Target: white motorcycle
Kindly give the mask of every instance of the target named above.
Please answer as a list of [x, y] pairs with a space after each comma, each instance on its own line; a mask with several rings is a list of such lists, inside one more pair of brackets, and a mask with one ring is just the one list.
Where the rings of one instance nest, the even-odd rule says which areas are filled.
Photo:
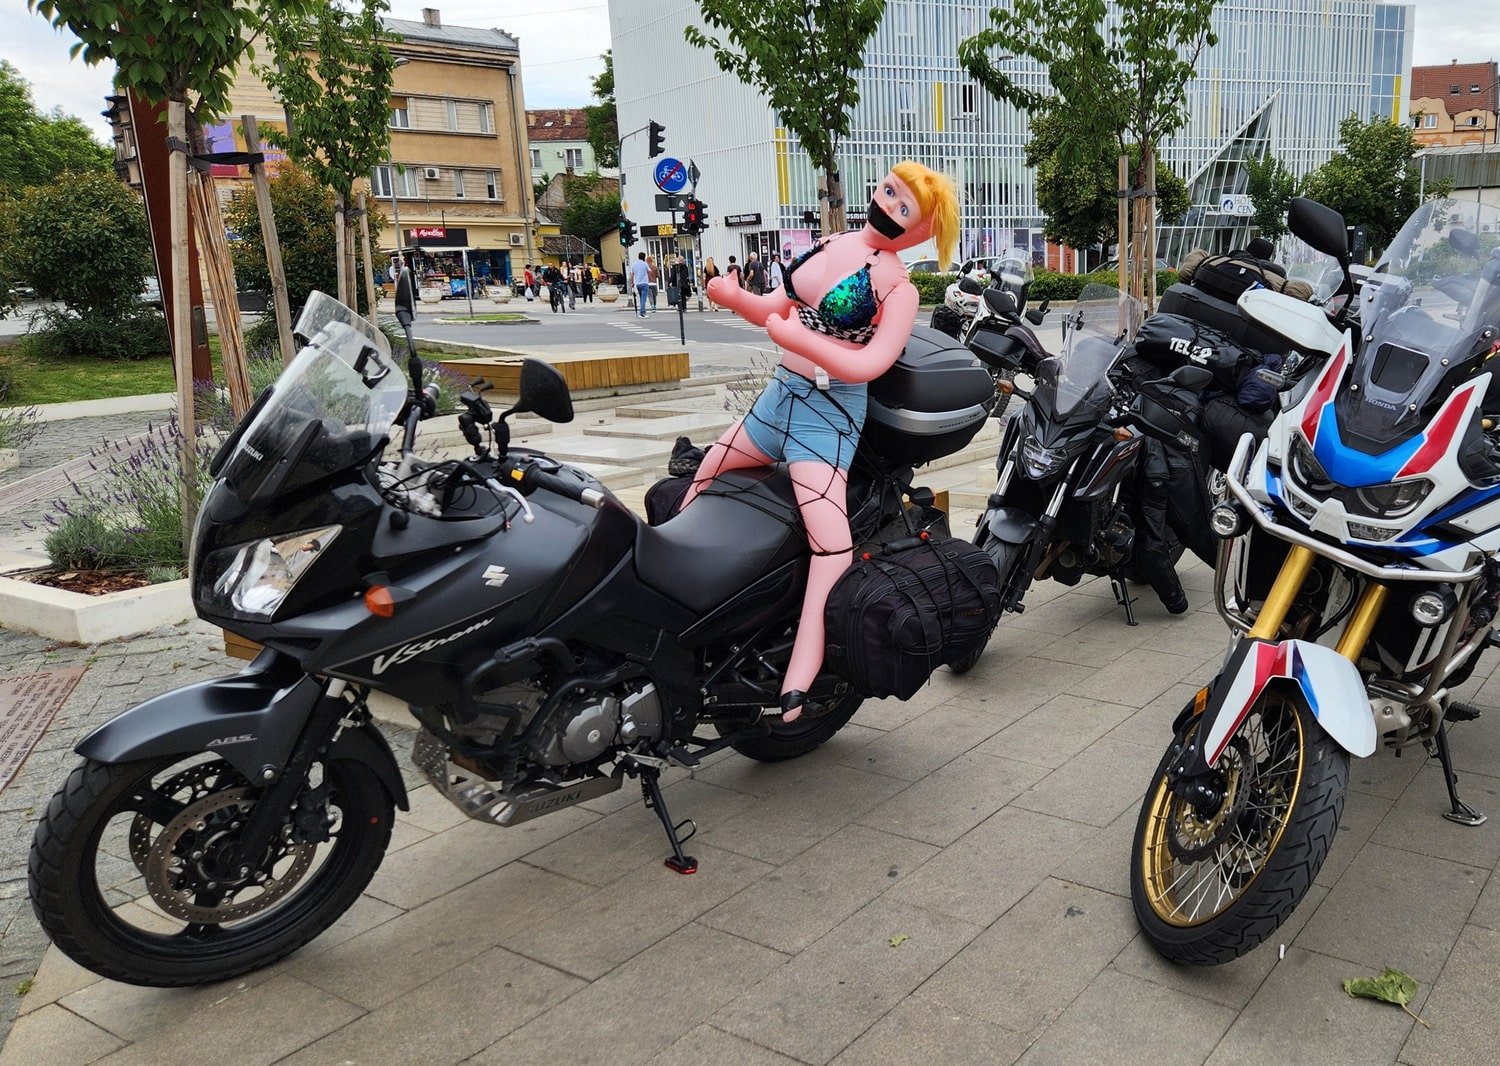
[[[1179, 713], [1171, 742], [1146, 792], [1135, 835], [1130, 874], [1135, 913], [1146, 937], [1163, 956], [1178, 962], [1215, 965], [1242, 955], [1270, 936], [1312, 886], [1340, 821], [1351, 758], [1421, 744], [1442, 763], [1451, 807], [1443, 816], [1472, 827], [1486, 819], [1458, 798], [1447, 727], [1479, 713], [1453, 697], [1485, 648], [1500, 641], [1493, 627], [1500, 601], [1500, 376], [1500, 246], [1495, 239], [1500, 210], [1472, 203], [1433, 200], [1412, 215], [1358, 295], [1358, 329], [1347, 302], [1334, 312], [1262, 289], [1248, 291], [1237, 301], [1241, 312], [1301, 352], [1301, 374], [1275, 377], [1285, 400], [1263, 443], [1243, 437], [1227, 472], [1228, 497], [1212, 511], [1210, 525], [1221, 540], [1216, 576], [1217, 607], [1236, 638], [1221, 670]], [[1299, 198], [1288, 213], [1292, 231], [1341, 262], [1345, 294], [1354, 291], [1342, 217], [1324, 206]]]

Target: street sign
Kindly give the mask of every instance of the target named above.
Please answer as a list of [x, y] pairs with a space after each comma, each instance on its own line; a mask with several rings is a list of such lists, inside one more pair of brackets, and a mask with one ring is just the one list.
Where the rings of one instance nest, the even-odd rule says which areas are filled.
[[664, 157], [656, 163], [653, 171], [655, 184], [665, 193], [678, 193], [686, 187], [688, 180], [687, 169], [681, 161], [670, 157]]
[[694, 161], [689, 160], [688, 177], [691, 184], [695, 187], [700, 178], [701, 174]]
[[687, 198], [683, 196], [674, 194], [656, 194], [655, 199], [655, 207], [657, 211], [665, 212], [682, 211]]

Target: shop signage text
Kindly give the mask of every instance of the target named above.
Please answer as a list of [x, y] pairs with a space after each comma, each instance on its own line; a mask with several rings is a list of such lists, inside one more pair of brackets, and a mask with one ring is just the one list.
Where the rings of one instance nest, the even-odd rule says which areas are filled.
[[762, 214], [757, 212], [751, 213], [732, 214], [726, 215], [725, 222], [726, 226], [737, 226], [760, 225], [762, 221]]

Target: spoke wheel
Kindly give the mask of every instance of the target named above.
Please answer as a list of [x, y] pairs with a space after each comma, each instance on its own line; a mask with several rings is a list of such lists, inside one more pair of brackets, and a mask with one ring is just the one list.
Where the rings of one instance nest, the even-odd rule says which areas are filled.
[[85, 759], [51, 801], [34, 837], [29, 864], [30, 893], [37, 918], [53, 941], [74, 960], [106, 977], [142, 985], [177, 986], [220, 980], [269, 964], [315, 938], [355, 902], [380, 864], [391, 832], [393, 802], [371, 770], [361, 763], [339, 760], [315, 766], [309, 783], [265, 850], [251, 862], [236, 858], [237, 839], [261, 793], [222, 759], [196, 754], [109, 765]]
[[1131, 863], [1133, 908], [1144, 933], [1161, 954], [1176, 962], [1216, 965], [1242, 955], [1271, 935], [1308, 891], [1328, 851], [1342, 810], [1349, 759], [1315, 723], [1300, 703], [1275, 690], [1264, 693], [1234, 735], [1214, 771], [1221, 800], [1210, 809], [1200, 809], [1173, 792], [1165, 776], [1179, 749], [1197, 732], [1195, 721], [1162, 759], [1138, 820]]

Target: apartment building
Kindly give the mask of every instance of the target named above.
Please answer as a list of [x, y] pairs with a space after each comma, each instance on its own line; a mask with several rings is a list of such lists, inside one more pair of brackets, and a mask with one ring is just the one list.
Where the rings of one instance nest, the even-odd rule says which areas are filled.
[[1429, 146], [1491, 145], [1496, 143], [1497, 95], [1500, 91], [1500, 66], [1496, 62], [1460, 63], [1455, 60], [1447, 65], [1413, 67], [1409, 112], [1415, 140]]
[[[389, 162], [374, 168], [367, 187], [386, 224], [379, 241], [382, 254], [400, 248], [423, 273], [461, 275], [465, 253], [472, 272], [506, 280], [537, 256], [518, 41], [506, 31], [443, 25], [439, 9], [427, 8], [421, 22], [386, 18], [385, 25], [403, 39], [391, 47], [397, 61], [391, 98]], [[263, 129], [283, 125], [286, 114], [274, 94], [248, 67], [237, 73], [229, 115], [255, 114]], [[227, 148], [233, 139], [244, 145], [238, 121], [208, 129], [215, 146]]]
[[531, 178], [534, 183], [566, 173], [585, 174], [597, 172], [606, 177], [618, 175], [618, 168], [600, 168], [596, 155], [587, 138], [586, 111], [581, 108], [527, 110], [526, 114], [527, 134], [530, 147], [529, 156]]

